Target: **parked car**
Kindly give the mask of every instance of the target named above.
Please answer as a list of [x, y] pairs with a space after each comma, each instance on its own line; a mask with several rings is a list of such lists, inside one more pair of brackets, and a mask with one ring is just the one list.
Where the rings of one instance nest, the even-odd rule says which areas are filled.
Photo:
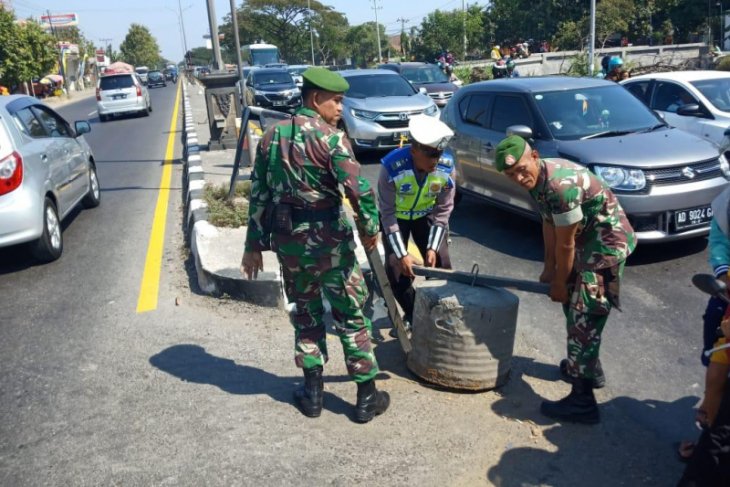
[[402, 76], [390, 70], [376, 69], [363, 69], [361, 70], [344, 70], [339, 72], [348, 82], [350, 86], [343, 100], [342, 126], [345, 130], [355, 150], [374, 149], [387, 149], [398, 147], [402, 139], [409, 138], [408, 125], [411, 116], [422, 114], [438, 116], [439, 110], [433, 100], [422, 91], [417, 90]]
[[148, 74], [148, 78], [147, 85], [149, 89], [155, 86], [161, 86], [166, 87], [167, 83], [164, 75], [159, 71], [150, 71]]
[[291, 76], [285, 69], [279, 68], [261, 68], [252, 70], [251, 71], [246, 81], [246, 103], [250, 106], [257, 106], [263, 108], [278, 110], [291, 110], [301, 106], [302, 102], [301, 90], [296, 86]]
[[437, 106], [444, 107], [459, 88], [458, 86], [449, 81], [448, 77], [437, 65], [420, 62], [405, 62], [401, 63], [391, 63], [380, 65], [379, 68], [395, 71], [405, 77], [412, 85], [418, 89], [422, 87], [426, 89], [428, 95], [433, 99]]
[[139, 77], [134, 73], [121, 73], [102, 76], [98, 79], [96, 92], [97, 106], [100, 121], [105, 122], [112, 116], [127, 113], [141, 113], [147, 117], [152, 110], [151, 101], [147, 87], [143, 85]]
[[311, 66], [309, 65], [290, 65], [286, 67], [286, 68], [294, 80], [295, 84], [301, 89], [303, 82], [302, 73]]
[[148, 81], [148, 78], [149, 68], [145, 66], [141, 66], [136, 68], [135, 67], [135, 71], [144, 85], [146, 85]]
[[704, 138], [724, 147], [730, 146], [730, 94], [730, 73], [722, 71], [683, 71], [679, 72], [656, 73], [638, 76], [622, 82], [627, 89], [652, 109], [661, 114], [668, 124]]
[[38, 260], [46, 262], [59, 258], [63, 250], [63, 240], [61, 222], [79, 203], [88, 209], [100, 205], [100, 189], [93, 154], [83, 135], [91, 130], [88, 121], [76, 121], [73, 128], [57, 113], [37, 99], [23, 95], [0, 96], [0, 248], [30, 242], [30, 249]]
[[458, 191], [472, 194], [514, 212], [538, 218], [536, 207], [526, 191], [494, 168], [495, 146], [509, 132], [534, 139], [534, 146], [542, 157], [560, 157], [585, 165], [604, 179], [620, 200], [641, 242], [666, 241], [707, 235], [712, 214], [710, 203], [728, 184], [730, 165], [716, 145], [684, 131], [669, 127], [659, 117], [621, 86], [609, 81], [592, 78], [548, 77], [531, 77], [496, 80], [472, 84], [459, 89], [442, 113], [442, 120], [454, 130], [456, 135], [448, 146], [455, 159]]

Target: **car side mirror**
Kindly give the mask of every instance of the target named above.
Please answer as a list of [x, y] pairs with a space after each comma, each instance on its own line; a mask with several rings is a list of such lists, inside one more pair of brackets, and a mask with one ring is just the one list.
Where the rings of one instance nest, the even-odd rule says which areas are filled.
[[666, 121], [666, 119], [664, 113], [659, 111], [654, 110], [654, 114], [661, 119], [661, 120]]
[[91, 132], [91, 127], [88, 121], [82, 120], [84, 121], [77, 121], [74, 123], [75, 131], [77, 136], [87, 133]]
[[533, 135], [533, 131], [530, 127], [523, 125], [514, 125], [507, 127], [506, 132], [507, 136], [513, 135], [517, 135], [525, 139], [532, 139]]
[[428, 93], [427, 89], [424, 87], [420, 87], [418, 90], [419, 93], [422, 94], [427, 95]]
[[694, 117], [704, 116], [699, 104], [693, 103], [689, 103], [691, 104], [684, 105], [678, 108], [676, 113], [681, 116], [696, 116]]

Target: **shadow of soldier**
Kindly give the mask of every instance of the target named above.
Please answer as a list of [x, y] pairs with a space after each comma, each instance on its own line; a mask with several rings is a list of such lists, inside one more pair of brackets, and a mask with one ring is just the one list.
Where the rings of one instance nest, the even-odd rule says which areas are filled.
[[[182, 344], [170, 347], [150, 357], [149, 362], [155, 367], [186, 382], [213, 385], [230, 394], [249, 395], [267, 394], [273, 400], [294, 406], [293, 392], [303, 381], [303, 377], [281, 377], [255, 367], [237, 364], [232, 360], [210, 355], [202, 346], [191, 344]], [[353, 407], [342, 399], [325, 390], [324, 399], [324, 408], [333, 413], [350, 417]], [[350, 378], [346, 376], [325, 377], [325, 383], [350, 382]]]
[[655, 485], [659, 486], [676, 485], [684, 466], [676, 460], [676, 442], [683, 438], [694, 437], [690, 419], [697, 397], [688, 396], [669, 402], [654, 400], [641, 400], [623, 396], [604, 401], [598, 397], [602, 423], [593, 426], [557, 422], [540, 414], [539, 407], [543, 398], [525, 381], [524, 376], [555, 382], [561, 391], [556, 397], [562, 397], [569, 392], [569, 386], [560, 380], [557, 366], [538, 363], [529, 358], [515, 357], [510, 381], [500, 391], [502, 397], [491, 406], [494, 412], [506, 418], [535, 424], [548, 445], [535, 446], [536, 441], [514, 439], [502, 454], [499, 463], [487, 470], [487, 478], [493, 485], [509, 487], [540, 485], [578, 486]]

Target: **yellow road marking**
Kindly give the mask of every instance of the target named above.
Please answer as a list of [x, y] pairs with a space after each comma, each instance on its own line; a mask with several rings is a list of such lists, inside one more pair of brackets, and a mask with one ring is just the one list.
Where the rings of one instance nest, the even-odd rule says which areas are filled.
[[174, 154], [177, 121], [180, 98], [180, 87], [182, 83], [179, 83], [176, 93], [175, 105], [174, 105], [160, 183], [158, 197], [155, 209], [153, 223], [148, 245], [143, 275], [137, 305], [137, 314], [157, 309], [160, 277], [163, 252], [166, 222], [172, 172], [172, 162]]

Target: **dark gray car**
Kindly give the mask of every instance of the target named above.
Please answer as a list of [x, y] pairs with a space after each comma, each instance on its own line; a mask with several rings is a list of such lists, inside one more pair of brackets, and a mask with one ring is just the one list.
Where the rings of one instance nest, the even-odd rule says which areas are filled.
[[677, 129], [671, 128], [624, 88], [616, 83], [592, 78], [537, 77], [487, 81], [466, 86], [458, 91], [440, 116], [457, 134], [450, 144], [457, 166], [457, 185], [461, 191], [472, 194], [515, 212], [537, 218], [536, 208], [526, 191], [495, 170], [493, 149], [508, 131], [535, 139], [533, 145], [543, 157], [560, 157], [585, 165], [605, 180], [619, 198], [641, 241], [668, 241], [708, 234], [712, 213], [709, 202], [728, 185], [730, 170], [727, 159], [714, 144]]

